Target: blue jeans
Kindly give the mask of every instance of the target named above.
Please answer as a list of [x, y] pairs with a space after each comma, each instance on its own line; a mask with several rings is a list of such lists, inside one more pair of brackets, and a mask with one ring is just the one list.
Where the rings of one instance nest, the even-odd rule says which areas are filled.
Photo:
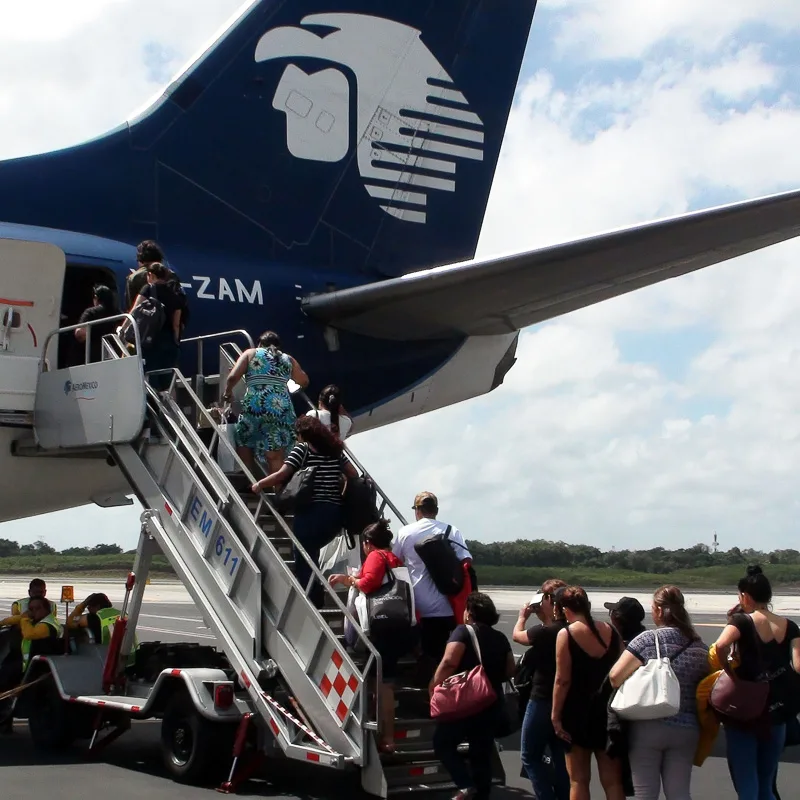
[[[326, 502], [313, 502], [306, 508], [298, 509], [294, 517], [293, 526], [294, 534], [313, 561], [318, 568], [320, 550], [332, 541], [340, 532], [342, 525], [342, 509], [340, 505]], [[305, 589], [312, 576], [311, 567], [294, 547], [294, 571], [299, 583]], [[321, 608], [324, 602], [324, 589], [316, 580], [309, 594], [311, 601], [317, 608]]]
[[[551, 721], [551, 701], [531, 699], [527, 707], [521, 730], [521, 760], [532, 785], [537, 800], [569, 800], [570, 784], [566, 767], [564, 744], [555, 734]], [[543, 757], [547, 748], [550, 752], [552, 771], [543, 762]]]
[[728, 726], [725, 727], [727, 758], [735, 787], [739, 800], [775, 800], [773, 789], [778, 767], [779, 760], [784, 744], [786, 732], [785, 724], [771, 726], [768, 738], [762, 739], [753, 733]]

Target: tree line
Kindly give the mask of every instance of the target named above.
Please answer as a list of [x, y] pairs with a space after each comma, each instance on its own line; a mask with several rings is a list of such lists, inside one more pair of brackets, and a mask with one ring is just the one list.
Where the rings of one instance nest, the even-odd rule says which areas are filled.
[[600, 568], [632, 571], [651, 574], [666, 574], [687, 569], [754, 564], [800, 565], [800, 551], [791, 549], [764, 551], [734, 547], [724, 551], [714, 551], [706, 544], [697, 544], [692, 547], [673, 550], [657, 547], [645, 550], [612, 550], [604, 551], [597, 547], [544, 540], [519, 540], [514, 541], [486, 543], [472, 540], [467, 543], [476, 564], [501, 567], [521, 567]]
[[[587, 545], [577, 545], [540, 539], [536, 540], [519, 540], [487, 543], [474, 540], [466, 541], [477, 565], [504, 567], [591, 568], [620, 570], [662, 575], [689, 569], [753, 564], [800, 565], [800, 551], [793, 549], [766, 551], [733, 547], [725, 551], [714, 551], [706, 544], [697, 544], [692, 547], [673, 550], [659, 547], [643, 550], [605, 550]], [[88, 557], [133, 554], [134, 550], [125, 551], [117, 544], [98, 544], [93, 547], [71, 547], [59, 551], [41, 540], [23, 545], [9, 539], [0, 539], [0, 558], [59, 555]]]
[[18, 542], [7, 539], [0, 539], [0, 558], [6, 558], [22, 556], [42, 556], [53, 555], [76, 556], [105, 556], [123, 554], [123, 548], [116, 544], [99, 544], [92, 547], [71, 547], [59, 551], [42, 540], [38, 540], [31, 544], [20, 545]]

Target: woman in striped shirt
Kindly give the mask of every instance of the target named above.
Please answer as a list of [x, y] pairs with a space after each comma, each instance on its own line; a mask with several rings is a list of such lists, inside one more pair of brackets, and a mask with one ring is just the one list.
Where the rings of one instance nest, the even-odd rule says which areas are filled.
[[[287, 483], [295, 472], [306, 467], [315, 467], [312, 499], [309, 505], [295, 510], [293, 525], [293, 533], [318, 568], [320, 550], [333, 540], [340, 532], [342, 527], [342, 501], [345, 482], [342, 477], [357, 478], [357, 471], [345, 457], [341, 440], [316, 418], [305, 416], [296, 419], [295, 428], [298, 442], [287, 457], [282, 467], [252, 486], [253, 493], [258, 493], [264, 489]], [[312, 575], [311, 567], [295, 548], [295, 574], [301, 586], [306, 587]], [[309, 594], [316, 607], [321, 607], [324, 599], [323, 587], [317, 582]]]

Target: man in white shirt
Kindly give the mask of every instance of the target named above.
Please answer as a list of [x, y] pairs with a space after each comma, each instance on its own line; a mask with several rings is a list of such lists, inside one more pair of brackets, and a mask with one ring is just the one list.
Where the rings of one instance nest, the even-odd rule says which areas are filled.
[[[450, 634], [457, 625], [449, 599], [437, 589], [424, 563], [413, 547], [416, 543], [429, 536], [447, 531], [447, 524], [436, 519], [438, 512], [438, 501], [435, 495], [429, 492], [422, 492], [415, 497], [413, 508], [417, 521], [400, 529], [392, 547], [394, 554], [401, 559], [409, 570], [413, 588], [416, 609], [420, 617], [420, 634], [423, 653], [438, 664], [441, 660]], [[452, 526], [448, 537], [459, 560], [471, 562], [472, 558], [461, 532]]]

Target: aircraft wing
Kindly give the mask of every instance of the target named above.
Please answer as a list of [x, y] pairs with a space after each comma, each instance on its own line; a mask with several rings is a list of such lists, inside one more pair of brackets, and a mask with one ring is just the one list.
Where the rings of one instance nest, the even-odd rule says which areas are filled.
[[508, 333], [616, 296], [715, 264], [800, 235], [800, 190], [693, 213], [525, 253], [488, 260], [434, 268], [385, 281], [308, 297], [302, 305], [307, 314], [340, 329], [382, 339], [415, 340]]

